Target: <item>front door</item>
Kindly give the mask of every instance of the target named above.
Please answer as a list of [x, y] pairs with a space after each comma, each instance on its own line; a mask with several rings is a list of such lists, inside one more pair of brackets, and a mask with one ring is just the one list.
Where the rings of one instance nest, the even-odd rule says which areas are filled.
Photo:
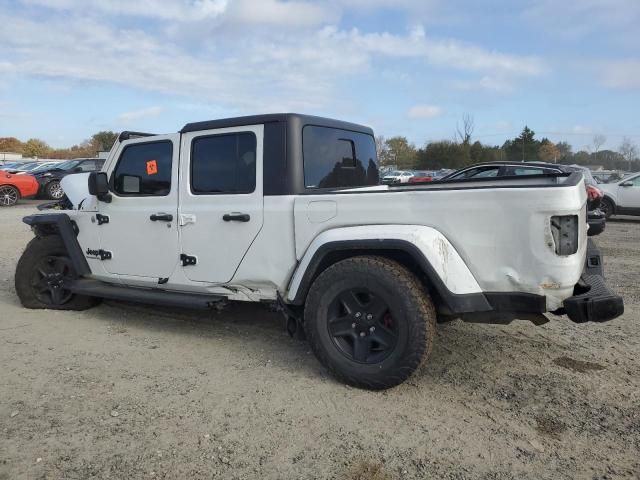
[[619, 206], [624, 208], [635, 209], [640, 209], [640, 175], [633, 178], [631, 178], [622, 183], [630, 183], [633, 185], [627, 186], [622, 186], [622, 184], [618, 187]]
[[246, 253], [262, 227], [263, 219], [263, 187], [262, 182], [263, 160], [263, 125], [192, 132], [182, 135], [182, 147], [181, 178], [184, 186], [180, 191], [180, 241], [183, 254], [195, 259], [196, 263], [184, 266], [185, 276], [194, 281], [217, 283], [226, 283], [230, 282]]
[[178, 264], [179, 258], [177, 215], [178, 191], [179, 134], [152, 137], [148, 140], [135, 139], [123, 142], [120, 146], [115, 161], [107, 169], [112, 197], [111, 203], [99, 202], [99, 214], [96, 218], [104, 223], [96, 227], [100, 233], [101, 250], [111, 255], [102, 262], [108, 273], [127, 276], [147, 277], [156, 281], [169, 277]]

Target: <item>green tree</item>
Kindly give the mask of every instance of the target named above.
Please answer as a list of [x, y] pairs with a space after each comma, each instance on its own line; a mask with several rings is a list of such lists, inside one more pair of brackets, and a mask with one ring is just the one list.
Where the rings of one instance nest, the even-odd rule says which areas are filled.
[[22, 152], [25, 157], [31, 157], [33, 158], [46, 156], [51, 149], [48, 144], [43, 141], [39, 139], [32, 138], [25, 142], [23, 146], [23, 152]]
[[118, 137], [118, 133], [111, 131], [100, 131], [92, 136], [90, 140], [91, 147], [95, 148], [96, 151], [109, 151], [117, 139]]
[[0, 152], [11, 153], [23, 153], [23, 143], [15, 137], [5, 137], [0, 139]]
[[571, 157], [572, 153], [572, 146], [568, 143], [565, 141], [561, 141], [563, 142], [558, 142], [556, 145], [559, 155], [559, 161], [564, 161], [570, 157]]
[[509, 140], [502, 146], [509, 161], [533, 161], [538, 159], [538, 150], [540, 143], [535, 138], [535, 132], [526, 125], [519, 136], [512, 140]]
[[406, 169], [415, 168], [417, 161], [417, 153], [415, 147], [409, 143], [406, 137], [396, 136], [386, 140], [385, 144], [388, 151], [387, 156], [388, 165], [394, 165], [400, 169]]

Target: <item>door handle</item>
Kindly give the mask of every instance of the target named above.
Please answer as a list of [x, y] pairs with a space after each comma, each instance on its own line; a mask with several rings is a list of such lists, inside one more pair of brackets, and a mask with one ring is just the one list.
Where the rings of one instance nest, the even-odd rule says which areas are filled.
[[162, 221], [169, 222], [173, 221], [173, 215], [165, 213], [156, 213], [158, 214], [153, 214], [150, 216], [150, 220], [155, 222], [156, 221]]
[[226, 222], [233, 221], [245, 222], [249, 222], [250, 220], [250, 216], [249, 214], [237, 213], [234, 213], [230, 214], [224, 214], [222, 219]]

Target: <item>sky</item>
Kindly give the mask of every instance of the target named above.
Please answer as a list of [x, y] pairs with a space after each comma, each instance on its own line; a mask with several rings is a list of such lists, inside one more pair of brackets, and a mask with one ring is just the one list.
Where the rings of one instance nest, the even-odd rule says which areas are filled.
[[75, 145], [100, 130], [134, 130], [164, 133], [177, 131], [187, 122], [260, 113], [295, 112], [327, 116], [368, 125], [386, 137], [403, 134], [418, 146], [432, 140], [451, 139], [466, 113], [475, 119], [474, 139], [496, 146], [517, 135], [525, 125], [554, 141], [567, 140], [576, 150], [592, 148], [594, 134], [604, 134], [607, 140], [603, 148], [617, 149], [624, 135], [640, 145], [640, 0], [291, 0], [0, 0], [0, 137], [41, 138], [55, 148]]

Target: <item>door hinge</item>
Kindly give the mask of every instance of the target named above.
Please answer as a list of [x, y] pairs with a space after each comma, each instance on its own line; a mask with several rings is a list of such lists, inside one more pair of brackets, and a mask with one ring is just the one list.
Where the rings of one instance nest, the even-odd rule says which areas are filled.
[[184, 226], [190, 224], [195, 224], [196, 222], [196, 215], [192, 214], [180, 214], [179, 217], [179, 224], [180, 226]]
[[105, 224], [109, 223], [109, 216], [100, 214], [96, 214], [95, 217], [99, 226], [103, 224]]
[[181, 254], [180, 257], [183, 266], [192, 266], [197, 264], [197, 258], [194, 256], [190, 256], [185, 254]]

